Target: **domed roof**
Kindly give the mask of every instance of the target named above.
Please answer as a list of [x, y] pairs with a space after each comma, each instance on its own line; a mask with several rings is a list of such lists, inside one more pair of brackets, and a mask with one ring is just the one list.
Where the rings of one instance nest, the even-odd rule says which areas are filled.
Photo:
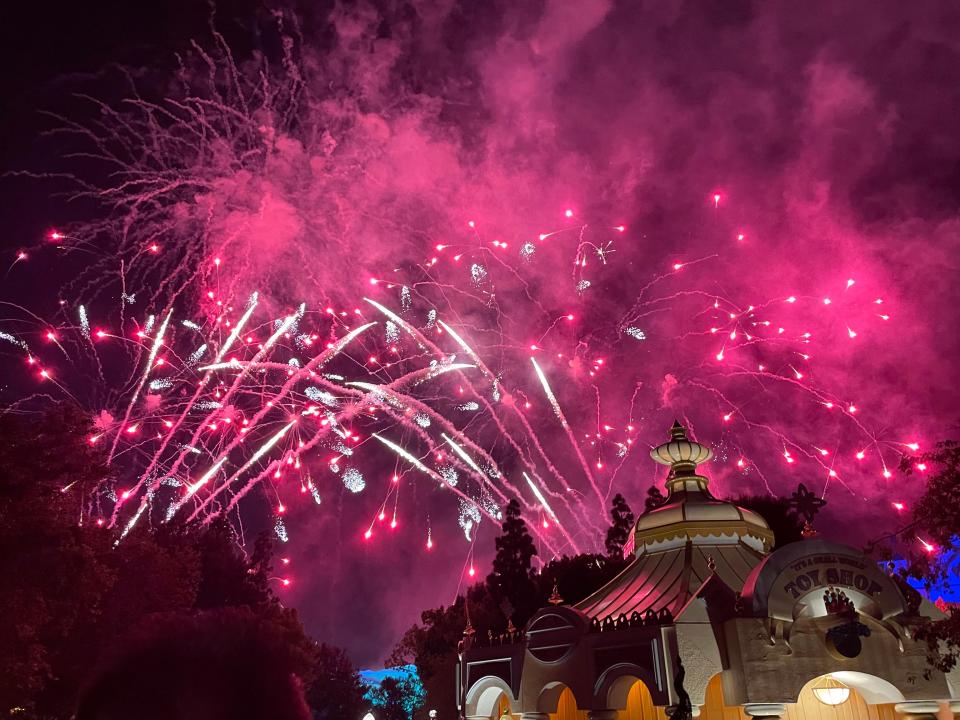
[[773, 544], [773, 534], [767, 522], [757, 513], [713, 497], [709, 492], [707, 478], [696, 473], [696, 465], [712, 458], [712, 450], [687, 438], [685, 429], [676, 421], [671, 430], [671, 440], [651, 450], [651, 457], [659, 463], [672, 467], [667, 482], [668, 496], [663, 504], [641, 515], [636, 524], [634, 533], [635, 549], [638, 554], [674, 540], [690, 541], [695, 544], [715, 544], [719, 542], [741, 541], [763, 552], [768, 551]]
[[693, 607], [692, 602], [714, 579], [734, 592], [739, 592], [753, 569], [762, 560], [773, 544], [773, 534], [765, 520], [756, 513], [713, 497], [709, 492], [707, 478], [696, 473], [696, 465], [712, 457], [711, 449], [687, 438], [685, 429], [676, 422], [671, 430], [670, 441], [653, 449], [650, 454], [656, 461], [672, 468], [667, 480], [668, 496], [663, 504], [642, 514], [636, 523], [633, 536], [635, 558], [617, 577], [575, 606], [593, 621], [602, 622], [625, 615], [666, 612], [675, 620]]

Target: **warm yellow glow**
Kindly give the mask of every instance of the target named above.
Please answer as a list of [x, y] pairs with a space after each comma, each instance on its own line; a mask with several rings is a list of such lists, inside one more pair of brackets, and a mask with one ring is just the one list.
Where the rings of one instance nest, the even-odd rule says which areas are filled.
[[818, 683], [813, 689], [813, 693], [818, 700], [825, 705], [834, 706], [840, 705], [847, 701], [850, 695], [850, 690], [844, 685], [830, 676], [826, 676], [822, 684]]

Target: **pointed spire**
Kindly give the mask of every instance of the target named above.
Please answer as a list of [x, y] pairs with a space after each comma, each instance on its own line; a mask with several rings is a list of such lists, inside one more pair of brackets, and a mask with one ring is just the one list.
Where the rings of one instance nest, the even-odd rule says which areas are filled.
[[548, 601], [555, 606], [563, 604], [564, 600], [559, 593], [558, 586], [558, 582], [554, 581], [552, 593]]
[[676, 418], [670, 430], [671, 437], [675, 440], [687, 440], [686, 430], [683, 426]]

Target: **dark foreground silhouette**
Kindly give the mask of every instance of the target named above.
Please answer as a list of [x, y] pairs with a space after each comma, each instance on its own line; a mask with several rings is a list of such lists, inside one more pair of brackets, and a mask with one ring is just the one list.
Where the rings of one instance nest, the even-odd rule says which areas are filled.
[[274, 626], [242, 608], [208, 613], [155, 617], [128, 637], [94, 674], [93, 679], [80, 695], [76, 720], [234, 720], [239, 719], [306, 720], [310, 718], [300, 681], [294, 671], [298, 661]]

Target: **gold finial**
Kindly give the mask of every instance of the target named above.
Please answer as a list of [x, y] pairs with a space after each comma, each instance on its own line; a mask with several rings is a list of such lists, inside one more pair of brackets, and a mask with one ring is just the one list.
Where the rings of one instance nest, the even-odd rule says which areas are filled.
[[713, 454], [709, 448], [688, 438], [685, 427], [681, 425], [679, 421], [675, 421], [670, 430], [670, 440], [652, 449], [650, 454], [655, 461], [664, 465], [670, 466], [674, 476], [693, 475], [697, 465], [710, 459]]
[[552, 604], [556, 606], [564, 603], [564, 599], [562, 597], [559, 593], [558, 584], [555, 580], [553, 587], [552, 593], [548, 601]]
[[716, 564], [714, 559], [712, 555], [708, 555], [706, 559], [707, 561], [707, 565], [708, 569], [712, 572], [716, 572]]

